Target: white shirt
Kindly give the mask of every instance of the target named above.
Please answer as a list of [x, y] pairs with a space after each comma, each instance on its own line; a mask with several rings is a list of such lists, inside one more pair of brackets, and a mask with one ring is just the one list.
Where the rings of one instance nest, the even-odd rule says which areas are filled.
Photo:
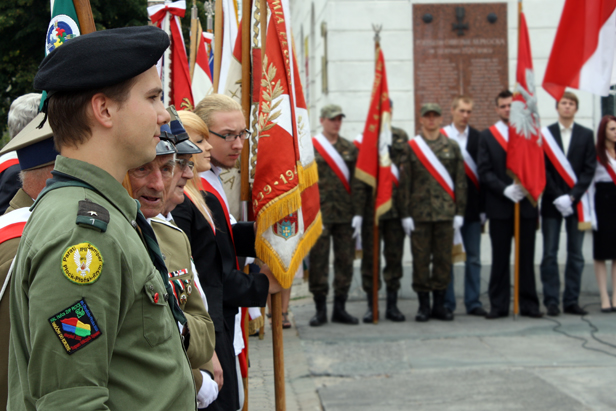
[[[605, 182], [613, 182], [612, 178], [611, 178], [606, 169], [601, 163], [597, 162], [597, 165], [594, 178], [594, 183]], [[611, 166], [614, 171], [616, 171], [616, 160], [614, 159], [607, 153], [608, 162]]]
[[458, 143], [460, 147], [462, 150], [466, 150], [467, 142], [468, 142], [469, 130], [469, 126], [467, 125], [464, 131], [465, 132], [460, 133], [453, 123], [451, 125], [451, 129], [453, 130], [455, 135], [449, 136], [450, 138], [454, 138]]
[[569, 128], [565, 127], [562, 123], [558, 122], [562, 142], [563, 146], [563, 151], [566, 156], [568, 153], [569, 148], [572, 134], [573, 122]]

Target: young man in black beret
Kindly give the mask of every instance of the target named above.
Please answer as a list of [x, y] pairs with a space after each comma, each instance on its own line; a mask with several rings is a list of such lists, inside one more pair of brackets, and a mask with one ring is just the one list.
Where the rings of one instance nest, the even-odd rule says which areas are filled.
[[[128, 170], [154, 160], [161, 126], [170, 120], [161, 100], [161, 84], [155, 65], [169, 44], [168, 35], [154, 27], [131, 27], [87, 34], [70, 40], [50, 53], [41, 64], [34, 83], [35, 88], [48, 91], [48, 99], [44, 104], [59, 153], [51, 182], [38, 198], [24, 232], [15, 260], [10, 299], [11, 318], [9, 410], [52, 409], [110, 409], [187, 410], [196, 408], [195, 390], [189, 364], [183, 346], [190, 344], [186, 323], [168, 283], [167, 271], [154, 236], [138, 206], [121, 184]], [[177, 323], [183, 324], [184, 335], [180, 335]]]

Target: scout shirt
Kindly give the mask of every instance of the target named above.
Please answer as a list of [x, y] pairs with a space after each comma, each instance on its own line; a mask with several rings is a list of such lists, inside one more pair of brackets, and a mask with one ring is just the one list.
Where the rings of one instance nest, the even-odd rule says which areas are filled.
[[210, 361], [214, 352], [215, 344], [215, 332], [214, 325], [200, 295], [194, 279], [197, 275], [192, 259], [192, 253], [188, 238], [184, 232], [160, 215], [149, 221], [155, 233], [169, 273], [169, 280], [176, 295], [177, 300], [186, 317], [190, 333], [190, 342], [187, 353], [193, 372], [197, 392], [202, 384], [202, 376], [199, 369], [205, 368], [213, 374], [213, 369], [204, 365]]
[[[0, 409], [6, 409], [8, 394], [8, 366], [10, 326], [9, 315], [9, 291], [7, 288], [0, 304]], [[16, 254], [20, 239], [19, 237], [7, 240], [0, 244], [0, 284], [4, 284], [7, 275], [12, 262]], [[23, 189], [19, 189], [17, 193], [10, 201], [5, 214], [20, 208], [29, 207], [35, 202]]]
[[454, 183], [455, 202], [439, 183], [424, 166], [408, 144], [400, 161], [400, 187], [398, 193], [402, 205], [401, 218], [412, 217], [415, 222], [432, 222], [453, 220], [454, 216], [464, 216], [467, 198], [466, 192], [467, 188], [467, 183], [462, 154], [456, 141], [448, 138], [442, 134], [435, 140], [423, 139], [446, 169]]
[[[338, 177], [318, 151], [315, 148], [315, 159], [317, 163], [319, 180], [318, 184], [319, 188], [321, 215], [322, 213], [323, 224], [342, 223], [350, 223], [354, 215], [353, 199], [352, 195], [348, 193], [343, 184]], [[333, 146], [338, 152], [348, 167], [351, 178], [353, 181], [358, 152], [356, 147], [350, 142], [339, 135], [337, 142]]]
[[25, 228], [17, 254], [11, 283], [10, 310], [11, 327], [9, 365], [9, 410], [53, 409], [98, 410], [196, 410], [196, 395], [192, 375], [175, 320], [168, 304], [164, 284], [137, 231], [138, 204], [114, 178], [102, 169], [85, 162], [58, 156], [55, 165], [55, 170], [77, 178], [94, 187], [96, 191], [81, 187], [65, 187], [52, 190], [39, 199]]

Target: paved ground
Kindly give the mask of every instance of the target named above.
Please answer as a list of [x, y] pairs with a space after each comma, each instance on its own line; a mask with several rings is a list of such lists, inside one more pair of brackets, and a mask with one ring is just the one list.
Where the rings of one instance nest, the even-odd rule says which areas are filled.
[[[448, 323], [433, 321], [421, 324], [411, 321], [418, 306], [415, 299], [402, 299], [399, 306], [407, 316], [407, 322], [397, 324], [383, 320], [378, 325], [366, 324], [347, 326], [329, 323], [323, 327], [313, 328], [306, 324], [315, 311], [310, 298], [298, 298], [290, 302], [294, 328], [284, 331], [287, 410], [323, 410], [327, 411], [400, 410], [612, 410], [616, 409], [616, 314], [601, 314], [595, 296], [583, 296], [581, 303], [586, 304], [590, 314], [583, 318], [562, 314], [554, 319], [509, 318], [490, 321], [462, 314], [460, 301], [455, 321]], [[251, 339], [250, 411], [274, 410], [271, 333], [268, 327], [265, 340]], [[348, 303], [348, 309], [353, 315], [362, 316], [365, 310], [365, 302], [357, 300]]]

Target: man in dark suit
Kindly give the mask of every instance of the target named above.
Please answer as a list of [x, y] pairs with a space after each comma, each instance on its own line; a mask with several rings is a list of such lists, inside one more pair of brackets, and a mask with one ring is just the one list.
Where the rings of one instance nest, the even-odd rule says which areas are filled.
[[492, 245], [492, 265], [488, 290], [491, 308], [485, 318], [492, 319], [508, 316], [510, 300], [510, 257], [512, 240], [514, 233], [514, 204], [520, 202], [520, 265], [519, 279], [520, 315], [539, 318], [544, 314], [539, 311], [539, 303], [535, 287], [534, 264], [535, 235], [538, 215], [537, 208], [530, 203], [522, 186], [513, 182], [506, 169], [509, 117], [512, 99], [512, 93], [506, 89], [496, 96], [496, 112], [501, 119], [496, 124], [481, 132], [478, 153], [478, 168], [479, 176], [486, 193], [485, 207], [489, 224], [489, 232]]
[[596, 165], [596, 153], [594, 142], [593, 131], [574, 122], [574, 117], [579, 105], [577, 96], [570, 92], [565, 92], [562, 98], [557, 102], [556, 107], [559, 116], [558, 121], [547, 128], [562, 152], [566, 157], [577, 178], [575, 185], [571, 188], [559, 173], [556, 167], [562, 168], [560, 164], [554, 164], [546, 154], [546, 185], [541, 208], [543, 240], [543, 256], [540, 269], [543, 286], [544, 302], [549, 316], [556, 316], [560, 313], [559, 306], [560, 279], [557, 258], [561, 225], [564, 217], [567, 234], [567, 256], [564, 279], [565, 287], [563, 298], [563, 308], [565, 313], [580, 315], [588, 314], [578, 304], [582, 271], [584, 266], [584, 258], [582, 252], [584, 233], [578, 226], [578, 214], [576, 206], [586, 192], [593, 178]]
[[[464, 224], [460, 229], [466, 254], [464, 285], [464, 301], [467, 314], [479, 316], [484, 316], [488, 313], [483, 309], [480, 299], [480, 278], [481, 270], [480, 249], [482, 226], [486, 221], [485, 208], [485, 195], [480, 189], [479, 181], [477, 173], [477, 158], [479, 143], [479, 131], [468, 125], [473, 106], [473, 100], [467, 96], [458, 96], [453, 99], [451, 108], [452, 124], [442, 129], [442, 133], [457, 141], [464, 157], [467, 182], [467, 203], [464, 218]], [[456, 303], [454, 289], [453, 266], [451, 280], [447, 289], [445, 299], [445, 307], [451, 311], [455, 311]]]

